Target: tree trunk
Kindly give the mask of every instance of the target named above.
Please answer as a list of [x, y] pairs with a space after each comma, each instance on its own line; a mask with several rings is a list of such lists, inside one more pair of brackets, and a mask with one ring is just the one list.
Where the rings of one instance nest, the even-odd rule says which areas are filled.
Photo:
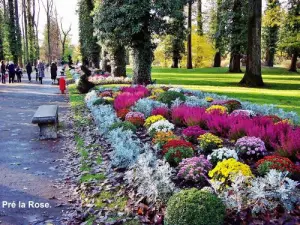
[[15, 18], [16, 36], [17, 46], [18, 62], [17, 62], [22, 68], [23, 63], [22, 62], [22, 41], [20, 25], [19, 20], [19, 12], [18, 8], [19, 8], [18, 4], [18, 0], [15, 0]]
[[289, 71], [293, 72], [297, 72], [297, 64], [298, 52], [296, 51], [294, 51], [292, 56], [291, 63], [289, 70]]
[[247, 56], [246, 71], [243, 78], [240, 82], [240, 84], [251, 87], [256, 87], [265, 86], [262, 78], [261, 69], [261, 28], [262, 6], [262, 0], [249, 0], [249, 11], [248, 34], [248, 45]]
[[112, 76], [117, 77], [126, 76], [126, 50], [124, 46], [118, 46], [117, 48], [113, 49], [110, 56], [111, 60], [111, 70]]
[[241, 55], [238, 53], [232, 53], [231, 56], [229, 68], [229, 72], [232, 73], [239, 73], [243, 72], [241, 70], [241, 65], [240, 67], [241, 61], [240, 63], [241, 59]]
[[[28, 29], [27, 24], [28, 26], [27, 14], [26, 7], [30, 8], [30, 5], [26, 5], [26, 1], [24, 0], [23, 1], [23, 8], [24, 30], [25, 47], [24, 50], [25, 48], [25, 64], [28, 63], [29, 59], [29, 50], [28, 33]], [[29, 14], [28, 16], [30, 16]], [[29, 19], [30, 21], [30, 18]]]
[[108, 63], [107, 54], [107, 50], [106, 52], [103, 46], [102, 47], [101, 59], [102, 57], [101, 64], [101, 69], [104, 71], [108, 71]]
[[17, 44], [16, 36], [15, 19], [14, 2], [13, 0], [8, 0], [9, 21], [8, 25], [9, 29], [9, 42], [10, 52], [13, 58], [13, 62], [16, 63], [18, 63], [18, 59]]
[[188, 28], [187, 45], [187, 69], [193, 69], [192, 60], [192, 38], [191, 34], [192, 30], [192, 3], [190, 0], [188, 3]]
[[173, 62], [171, 68], [179, 68], [179, 58], [177, 57], [173, 57]]
[[197, 31], [200, 36], [204, 35], [203, 34], [203, 29], [202, 14], [202, 0], [198, 0], [198, 4], [197, 2], [198, 6], [197, 19], [197, 29], [198, 27]]
[[151, 43], [151, 41], [149, 38], [148, 42], [143, 45], [133, 47], [133, 71], [134, 75], [133, 76], [133, 80], [134, 84], [147, 85], [151, 83], [151, 66], [153, 59], [153, 55]]
[[213, 67], [221, 67], [221, 53], [220, 52], [216, 52], [215, 55], [214, 59], [214, 63]]

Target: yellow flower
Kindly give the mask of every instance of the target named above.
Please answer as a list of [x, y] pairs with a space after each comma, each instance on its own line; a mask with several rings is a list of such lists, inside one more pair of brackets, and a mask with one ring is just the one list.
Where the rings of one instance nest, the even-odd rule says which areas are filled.
[[211, 97], [207, 97], [204, 99], [208, 102], [213, 102], [215, 100]]
[[145, 127], [148, 128], [154, 123], [161, 120], [166, 120], [163, 116], [159, 115], [154, 115], [156, 116], [151, 116], [147, 118], [144, 124]]
[[156, 88], [152, 90], [152, 95], [157, 96], [159, 96], [161, 93], [166, 92], [161, 88]]
[[222, 114], [228, 113], [227, 112], [227, 108], [224, 106], [218, 105], [214, 105], [206, 109], [206, 113], [210, 114], [214, 112], [218, 111]]
[[[209, 171], [208, 175], [212, 178], [212, 181], [220, 181], [226, 186], [236, 178], [236, 176], [240, 174], [240, 173], [244, 176], [249, 177], [253, 177], [252, 171], [251, 170], [249, 166], [243, 163], [237, 161], [236, 159], [231, 158], [220, 162], [219, 162], [213, 170]], [[226, 183], [223, 182], [227, 181], [226, 182]]]
[[158, 144], [163, 145], [169, 141], [172, 140], [178, 140], [181, 138], [177, 136], [171, 131], [165, 132], [159, 131], [161, 132], [157, 132], [154, 137], [152, 141], [154, 144]]
[[213, 149], [220, 148], [223, 146], [223, 140], [216, 136], [210, 133], [205, 133], [207, 134], [200, 135], [198, 138], [199, 144], [202, 150], [206, 152], [209, 152], [213, 150]]

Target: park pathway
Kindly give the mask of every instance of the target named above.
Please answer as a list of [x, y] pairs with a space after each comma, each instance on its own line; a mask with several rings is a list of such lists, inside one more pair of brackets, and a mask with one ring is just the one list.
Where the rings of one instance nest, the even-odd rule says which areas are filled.
[[[39, 132], [38, 126], [31, 123], [31, 120], [38, 106], [45, 104], [55, 104], [59, 105], [59, 114], [61, 115], [68, 110], [68, 102], [66, 96], [61, 95], [57, 85], [51, 85], [48, 73], [43, 85], [36, 82], [29, 83], [24, 73], [23, 83], [5, 84], [7, 85], [0, 84], [0, 225], [11, 225], [60, 224], [62, 212], [67, 210], [68, 206], [67, 190], [61, 187], [57, 184], [63, 179], [60, 167], [64, 154], [62, 149], [63, 138], [58, 138], [57, 140], [43, 141], [38, 140]], [[40, 203], [48, 203], [50, 208], [32, 208], [29, 201]], [[8, 208], [7, 203], [15, 202], [17, 206]], [[22, 208], [22, 203], [25, 203], [25, 208]]]

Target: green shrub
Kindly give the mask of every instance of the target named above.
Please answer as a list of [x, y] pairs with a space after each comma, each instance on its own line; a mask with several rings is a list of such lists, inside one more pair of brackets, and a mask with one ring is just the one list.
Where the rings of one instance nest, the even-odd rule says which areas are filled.
[[126, 121], [124, 122], [117, 122], [113, 124], [110, 128], [110, 130], [113, 130], [118, 128], [122, 128], [124, 130], [131, 130], [134, 134], [136, 131], [137, 130], [135, 125], [130, 122]]
[[219, 225], [223, 224], [225, 213], [225, 207], [221, 200], [215, 195], [211, 193], [192, 188], [193, 189], [183, 190], [175, 194], [169, 199], [166, 211], [165, 224], [170, 225]]
[[173, 101], [177, 99], [178, 97], [181, 101], [185, 101], [186, 99], [186, 97], [181, 93], [173, 91], [166, 91], [168, 92], [161, 93], [158, 98], [157, 100], [163, 103], [168, 104], [168, 106], [171, 106], [172, 102]]
[[99, 98], [95, 101], [94, 101], [93, 105], [95, 106], [100, 105], [105, 105], [112, 104], [112, 102], [113, 100], [101, 98]]

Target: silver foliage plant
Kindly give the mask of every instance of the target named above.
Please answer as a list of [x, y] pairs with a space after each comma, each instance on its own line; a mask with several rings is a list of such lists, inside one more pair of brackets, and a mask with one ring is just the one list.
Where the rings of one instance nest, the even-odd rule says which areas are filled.
[[113, 149], [111, 156], [112, 161], [111, 162], [114, 167], [121, 168], [126, 168], [133, 164], [137, 159], [138, 155], [143, 151], [142, 146], [142, 144], [139, 139], [135, 136], [131, 130], [125, 130], [125, 132], [122, 128], [118, 128], [109, 132], [107, 136], [107, 140], [111, 145]]
[[137, 102], [132, 108], [133, 111], [140, 112], [144, 114], [146, 118], [150, 116], [153, 109], [161, 107], [166, 107], [167, 109], [167, 105], [158, 101], [157, 101], [150, 99], [145, 98], [137, 101]]
[[[237, 176], [231, 185], [232, 186], [218, 192], [219, 197], [223, 200], [227, 208], [233, 210], [240, 212], [243, 208], [251, 208], [253, 214], [263, 213], [267, 211], [271, 211], [275, 209], [279, 205], [284, 207], [287, 211], [291, 211], [295, 205], [299, 204], [299, 190], [297, 187], [299, 183], [287, 177], [288, 172], [282, 172], [275, 170], [270, 170], [270, 172], [263, 177], [252, 178], [250, 177], [246, 177], [241, 174]], [[216, 182], [213, 186], [215, 190], [220, 190]]]
[[147, 201], [151, 203], [159, 202], [166, 203], [168, 200], [176, 190], [175, 185], [170, 178], [172, 173], [172, 168], [163, 160], [158, 160], [150, 150], [148, 150], [143, 154], [141, 154], [135, 164], [133, 164], [125, 174], [124, 178], [128, 186], [136, 190], [136, 195], [147, 197]]

